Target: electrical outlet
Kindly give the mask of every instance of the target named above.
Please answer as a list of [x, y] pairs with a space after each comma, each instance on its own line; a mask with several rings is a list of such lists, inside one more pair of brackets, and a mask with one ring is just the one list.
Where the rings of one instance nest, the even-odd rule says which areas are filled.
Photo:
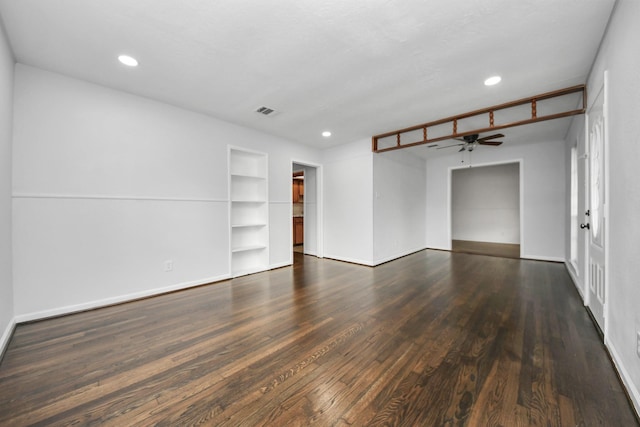
[[168, 260], [164, 262], [164, 266], [165, 272], [171, 272], [173, 269], [173, 262], [172, 260]]

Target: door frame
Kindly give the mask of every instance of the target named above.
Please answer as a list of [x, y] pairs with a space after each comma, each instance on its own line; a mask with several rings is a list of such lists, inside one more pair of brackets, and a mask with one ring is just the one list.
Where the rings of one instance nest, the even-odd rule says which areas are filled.
[[453, 200], [452, 175], [454, 170], [495, 166], [516, 163], [519, 165], [519, 217], [520, 239], [520, 259], [523, 255], [525, 246], [524, 223], [524, 162], [522, 158], [511, 159], [489, 162], [479, 163], [471, 165], [457, 166], [452, 166], [448, 168], [447, 197], [448, 197], [447, 204], [448, 214], [447, 216], [448, 250], [452, 250], [452, 231], [453, 213], [452, 198]]
[[[315, 169], [316, 173], [316, 192], [317, 196], [316, 211], [316, 239], [317, 245], [315, 257], [323, 258], [323, 201], [323, 168], [321, 164], [292, 158], [290, 164], [289, 177], [292, 176], [294, 169], [294, 164]], [[289, 242], [291, 242], [293, 238], [293, 225], [291, 220], [290, 223], [290, 229]], [[289, 201], [291, 201], [293, 197], [293, 190], [291, 184], [289, 187]], [[290, 208], [288, 217], [293, 218], [293, 208], [292, 203], [289, 203]], [[290, 263], [293, 263], [293, 250], [290, 253]], [[304, 204], [304, 209], [307, 210], [307, 200], [305, 197]], [[307, 224], [304, 221], [303, 226], [306, 232]]]

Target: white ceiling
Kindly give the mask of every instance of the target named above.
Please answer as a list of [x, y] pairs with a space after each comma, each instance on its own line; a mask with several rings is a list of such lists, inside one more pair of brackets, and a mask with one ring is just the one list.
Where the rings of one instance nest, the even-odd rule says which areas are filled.
[[[609, 0], [233, 0], [0, 0], [0, 13], [16, 58], [19, 62], [176, 105], [316, 147], [326, 147], [524, 97], [585, 82], [615, 0]], [[521, 132], [508, 128], [504, 133], [522, 138], [563, 138], [570, 120], [546, 123], [543, 132]], [[141, 66], [131, 70], [115, 59], [124, 52], [137, 58]], [[259, 105], [277, 109], [278, 114], [267, 118], [253, 112]], [[483, 80], [494, 74], [500, 74], [504, 81], [495, 87], [484, 87]], [[329, 140], [320, 135], [324, 129], [334, 132]]]

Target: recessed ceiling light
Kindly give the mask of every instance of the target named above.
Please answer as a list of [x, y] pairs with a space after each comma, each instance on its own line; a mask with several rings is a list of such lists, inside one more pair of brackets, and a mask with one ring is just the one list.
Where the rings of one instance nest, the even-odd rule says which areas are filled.
[[484, 81], [484, 84], [487, 86], [492, 86], [497, 84], [501, 81], [501, 77], [496, 75], [497, 76], [494, 76], [490, 77]]
[[131, 67], [135, 67], [138, 65], [138, 61], [134, 58], [130, 56], [126, 55], [119, 55], [118, 60], [123, 64]]
[[332, 135], [330, 131], [324, 131], [323, 133], [322, 131], [322, 136], [327, 138], [331, 136]]

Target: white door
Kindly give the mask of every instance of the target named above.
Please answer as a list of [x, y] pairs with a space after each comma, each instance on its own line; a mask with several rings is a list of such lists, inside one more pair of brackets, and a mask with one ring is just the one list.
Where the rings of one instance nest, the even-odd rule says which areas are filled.
[[606, 279], [606, 231], [605, 210], [606, 197], [605, 184], [606, 150], [607, 122], [604, 85], [597, 95], [593, 104], [589, 109], [587, 119], [588, 141], [587, 139], [588, 155], [587, 165], [588, 173], [588, 209], [585, 216], [585, 222], [580, 226], [589, 234], [586, 278], [588, 282], [587, 299], [587, 304], [602, 332], [605, 333]]

